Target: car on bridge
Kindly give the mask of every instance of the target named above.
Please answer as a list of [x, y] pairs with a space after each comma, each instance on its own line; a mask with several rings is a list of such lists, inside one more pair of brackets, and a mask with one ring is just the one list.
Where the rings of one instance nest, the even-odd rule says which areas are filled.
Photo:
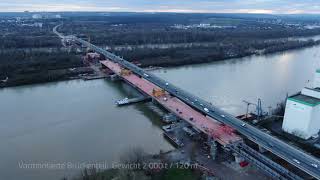
[[300, 161], [296, 160], [298, 159], [293, 159], [294, 162], [298, 164], [300, 164]]

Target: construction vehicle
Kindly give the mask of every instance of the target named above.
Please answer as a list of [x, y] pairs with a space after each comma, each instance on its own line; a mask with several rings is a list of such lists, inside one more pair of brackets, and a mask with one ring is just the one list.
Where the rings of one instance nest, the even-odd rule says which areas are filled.
[[152, 94], [152, 95], [156, 97], [160, 97], [164, 95], [165, 95], [165, 91], [162, 89], [153, 89]]
[[122, 68], [124, 69], [121, 69], [120, 74], [122, 76], [127, 76], [132, 74], [132, 72], [130, 70], [126, 69]]

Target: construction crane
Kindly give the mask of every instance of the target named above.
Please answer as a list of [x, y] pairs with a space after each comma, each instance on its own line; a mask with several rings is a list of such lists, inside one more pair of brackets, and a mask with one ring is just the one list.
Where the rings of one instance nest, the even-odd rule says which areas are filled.
[[258, 102], [257, 104], [249, 102], [250, 101], [243, 100], [243, 102], [247, 104], [246, 114], [246, 118], [248, 118], [249, 110], [250, 105], [254, 105], [256, 108], [256, 114], [259, 120], [263, 115], [262, 102], [260, 98], [259, 97]]

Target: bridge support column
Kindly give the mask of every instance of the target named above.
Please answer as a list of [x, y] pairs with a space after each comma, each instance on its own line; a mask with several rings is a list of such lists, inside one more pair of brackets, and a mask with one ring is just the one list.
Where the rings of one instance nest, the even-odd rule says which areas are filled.
[[115, 75], [111, 75], [110, 77], [112, 81], [116, 81], [120, 80], [120, 77], [118, 75], [114, 74]]
[[238, 154], [237, 153], [233, 153], [233, 154], [235, 158], [235, 162], [239, 164], [240, 163], [244, 161], [244, 158]]
[[215, 160], [217, 156], [217, 145], [216, 141], [212, 140], [209, 140], [210, 148], [210, 155], [213, 160]]
[[261, 146], [259, 144], [259, 151], [260, 153], [264, 153], [268, 151], [267, 150]]
[[151, 101], [153, 102], [151, 103], [158, 104], [157, 100], [153, 98], [152, 99]]

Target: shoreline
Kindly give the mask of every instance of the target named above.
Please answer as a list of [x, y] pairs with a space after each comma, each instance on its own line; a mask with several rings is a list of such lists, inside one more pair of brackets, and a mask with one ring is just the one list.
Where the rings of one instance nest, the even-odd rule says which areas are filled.
[[[193, 65], [204, 64], [209, 63], [226, 61], [231, 60], [254, 56], [273, 55], [279, 53], [296, 50], [302, 50], [306, 48], [311, 48], [320, 45], [320, 41], [314, 41], [313, 45], [309, 45], [282, 50], [277, 50], [270, 52], [258, 52], [260, 53], [255, 52], [250, 54], [245, 55], [241, 55], [230, 57], [219, 59], [212, 60], [208, 59], [199, 60], [195, 61], [183, 61], [169, 59], [172, 61], [156, 61], [156, 63], [152, 62], [152, 63], [141, 62], [141, 63], [140, 67], [147, 68], [145, 69], [151, 68], [151, 67], [156, 69], [165, 67], [168, 68], [179, 67], [187, 65]], [[48, 78], [48, 77], [53, 74], [47, 73], [46, 76], [38, 77], [40, 78], [39, 80], [35, 80], [33, 79], [28, 82], [19, 83], [15, 82], [6, 83], [4, 82], [0, 82], [0, 89], [27, 85], [40, 84], [54, 82], [73, 80], [78, 79], [82, 79], [82, 77], [78, 76], [82, 73], [78, 73], [69, 75], [67, 71], [61, 74], [63, 77]], [[89, 72], [88, 68], [92, 69], [91, 68], [86, 66], [80, 67], [82, 68], [86, 68], [85, 72]], [[57, 71], [61, 70], [62, 71], [67, 69], [60, 69]]]
[[314, 41], [313, 44], [309, 45], [305, 45], [297, 47], [293, 47], [288, 49], [282, 49], [264, 52], [256, 52], [248, 53], [244, 55], [239, 55], [221, 58], [222, 59], [217, 59], [211, 60], [212, 59], [203, 58], [201, 61], [199, 57], [198, 60], [187, 60], [170, 59], [170, 58], [165, 60], [160, 58], [155, 61], [151, 63], [145, 62], [141, 62], [141, 67], [148, 67], [152, 66], [157, 67], [177, 67], [187, 65], [193, 65], [209, 63], [221, 61], [225, 61], [243, 58], [253, 56], [273, 55], [278, 53], [287, 52], [295, 50], [302, 50], [306, 48], [311, 48], [320, 45], [320, 41], [318, 40], [319, 41]]

